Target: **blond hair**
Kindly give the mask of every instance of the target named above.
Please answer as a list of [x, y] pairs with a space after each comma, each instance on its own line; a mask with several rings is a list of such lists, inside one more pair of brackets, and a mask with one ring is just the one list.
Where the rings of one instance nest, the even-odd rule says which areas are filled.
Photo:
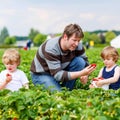
[[21, 59], [19, 52], [15, 49], [7, 49], [4, 53], [2, 57], [2, 61], [4, 64], [8, 64], [17, 63], [17, 65], [20, 65], [20, 57]]
[[111, 46], [108, 46], [104, 48], [101, 53], [101, 57], [104, 59], [106, 59], [110, 57], [114, 58], [113, 59], [113, 61], [117, 62], [119, 58], [119, 54], [116, 48], [115, 48]]

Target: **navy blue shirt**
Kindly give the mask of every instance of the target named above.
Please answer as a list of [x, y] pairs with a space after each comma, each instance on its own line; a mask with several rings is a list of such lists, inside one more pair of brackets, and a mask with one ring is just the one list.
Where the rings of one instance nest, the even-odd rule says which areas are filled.
[[[112, 70], [107, 72], [106, 69], [106, 67], [103, 68], [103, 70], [102, 77], [106, 79], [114, 76], [115, 68], [118, 66], [115, 66]], [[118, 81], [114, 83], [112, 83], [109, 85], [109, 89], [113, 89], [116, 90], [120, 88], [120, 76], [118, 80]]]

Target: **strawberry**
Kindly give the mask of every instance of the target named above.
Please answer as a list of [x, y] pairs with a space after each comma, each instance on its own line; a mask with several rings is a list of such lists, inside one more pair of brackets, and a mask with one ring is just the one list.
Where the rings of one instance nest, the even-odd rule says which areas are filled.
[[95, 68], [97, 65], [94, 63], [92, 63], [91, 66]]
[[93, 81], [98, 81], [98, 79], [97, 78], [93, 78]]
[[7, 73], [6, 76], [11, 76], [11, 74]]
[[88, 107], [92, 106], [92, 103], [91, 102], [87, 102], [87, 106], [90, 106]]
[[99, 77], [98, 79], [103, 80], [104, 78], [103, 77]]
[[13, 118], [13, 120], [19, 120], [17, 118]]
[[100, 77], [98, 78], [93, 78], [93, 81], [103, 80], [105, 78]]

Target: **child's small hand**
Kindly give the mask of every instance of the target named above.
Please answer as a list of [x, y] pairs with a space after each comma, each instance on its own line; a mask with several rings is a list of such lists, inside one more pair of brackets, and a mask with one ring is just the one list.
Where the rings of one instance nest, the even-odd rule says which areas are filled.
[[96, 84], [97, 81], [91, 81], [91, 85], [90, 83], [89, 88], [97, 88], [98, 86]]
[[6, 75], [6, 82], [9, 83], [12, 79], [12, 75], [8, 73]]
[[103, 83], [100, 79], [99, 81], [94, 81], [97, 86], [100, 87], [104, 84]]
[[89, 87], [90, 88], [94, 88], [101, 87], [102, 86], [100, 81], [104, 79], [105, 78], [99, 77], [95, 77], [97, 78], [93, 78]]

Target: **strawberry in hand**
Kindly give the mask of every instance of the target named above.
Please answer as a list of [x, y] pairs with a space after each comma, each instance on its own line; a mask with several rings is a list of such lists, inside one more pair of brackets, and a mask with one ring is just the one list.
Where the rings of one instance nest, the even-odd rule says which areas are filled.
[[97, 81], [102, 80], [105, 78], [99, 77], [97, 78], [93, 78], [93, 81]]
[[103, 80], [105, 78], [101, 77], [98, 77], [98, 79]]
[[94, 68], [97, 66], [94, 62], [93, 64], [92, 62], [91, 67], [95, 67]]
[[10, 76], [12, 75], [8, 73], [7, 72], [6, 77]]
[[12, 75], [8, 73], [6, 75], [6, 82], [9, 83], [12, 79]]

